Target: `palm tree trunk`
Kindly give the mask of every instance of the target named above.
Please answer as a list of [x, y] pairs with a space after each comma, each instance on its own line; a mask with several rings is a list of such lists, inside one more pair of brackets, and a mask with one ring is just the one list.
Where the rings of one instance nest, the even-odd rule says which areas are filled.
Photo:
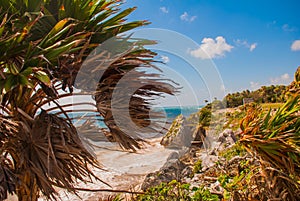
[[37, 201], [39, 196], [38, 186], [37, 186], [35, 177], [33, 177], [29, 171], [25, 171], [25, 173], [20, 176], [20, 180], [21, 180], [19, 185], [17, 185], [17, 188], [16, 193], [19, 201]]

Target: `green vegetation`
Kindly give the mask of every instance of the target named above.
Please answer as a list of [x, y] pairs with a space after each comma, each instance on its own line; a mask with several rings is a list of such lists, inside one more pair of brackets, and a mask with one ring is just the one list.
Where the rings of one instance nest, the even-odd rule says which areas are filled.
[[225, 121], [224, 117], [226, 117], [221, 113], [216, 113], [216, 111], [225, 108], [223, 103], [222, 102], [218, 100], [214, 100], [212, 103], [208, 103], [205, 107], [202, 108], [197, 112], [191, 115], [190, 115], [189, 119], [192, 124], [194, 127], [194, 136], [201, 138], [202, 141], [205, 136], [206, 136], [206, 132], [210, 127], [214, 127], [214, 128], [219, 130], [219, 131], [223, 129], [224, 128], [220, 127], [220, 122]]
[[[222, 154], [228, 161], [232, 160], [234, 155], [238, 156], [242, 153], [245, 153], [244, 147], [252, 157], [246, 160], [242, 158], [239, 162], [238, 167], [238, 171], [233, 171], [221, 174], [219, 180], [225, 190], [224, 197], [226, 201], [231, 199], [238, 200], [291, 200], [295, 201], [300, 199], [300, 162], [300, 120], [299, 116], [300, 106], [300, 94], [296, 87], [298, 82], [296, 78], [300, 67], [295, 74], [295, 81], [288, 88], [293, 89], [288, 94], [288, 100], [283, 105], [276, 105], [277, 111], [267, 110], [259, 105], [254, 104], [253, 106], [247, 108], [247, 113], [240, 125], [242, 130], [241, 137], [238, 144], [233, 149], [229, 150]], [[241, 144], [242, 152], [237, 151]]]
[[272, 109], [276, 109], [280, 108], [283, 104], [284, 103], [262, 103], [261, 106], [264, 110]]
[[223, 194], [224, 200], [231, 200], [232, 198], [235, 200], [247, 200], [245, 196], [240, 196], [248, 192], [249, 187], [249, 183], [252, 175], [257, 172], [257, 169], [254, 162], [248, 158], [247, 152], [243, 146], [237, 143], [235, 145], [219, 153], [219, 156], [225, 160], [227, 164], [218, 164], [223, 165], [217, 174], [218, 174], [218, 180], [224, 189], [224, 193]]
[[[0, 200], [5, 200], [8, 193], [15, 193], [20, 201], [37, 201], [41, 194], [50, 200], [57, 200], [57, 189], [62, 188], [76, 194], [77, 190], [75, 186], [78, 181], [89, 182], [97, 178], [90, 169], [101, 168], [98, 162], [83, 143], [68, 114], [70, 105], [61, 105], [58, 99], [75, 95], [73, 91], [77, 89], [94, 96], [94, 111], [103, 117], [107, 128], [104, 132], [109, 135], [125, 149], [135, 150], [141, 147], [140, 138], [130, 136], [118, 127], [112, 113], [112, 97], [115, 90], [121, 93], [120, 97], [125, 97], [127, 91], [117, 87], [118, 82], [126, 77], [126, 73], [130, 72], [137, 82], [132, 83], [133, 87], [138, 86], [141, 81], [144, 87], [138, 88], [130, 101], [129, 105], [120, 105], [118, 112], [120, 122], [128, 122], [125, 110], [129, 109], [131, 120], [139, 127], [149, 127], [150, 95], [173, 94], [177, 90], [157, 74], [140, 71], [140, 67], [152, 68], [156, 53], [143, 48], [156, 42], [145, 40], [118, 36], [122, 33], [147, 24], [147, 21], [126, 22], [126, 18], [136, 8], [121, 9], [121, 1], [97, 0], [30, 0], [1, 0], [0, 5], [0, 157]], [[223, 102], [216, 100], [204, 107], [192, 117], [196, 132], [202, 140], [211, 125], [221, 125], [222, 115], [214, 114], [215, 110], [224, 108], [224, 101], [230, 107], [242, 106], [244, 98], [252, 98], [257, 103], [240, 107], [240, 111], [226, 114], [234, 129], [239, 124], [241, 131], [239, 143], [219, 155], [225, 159], [224, 168], [215, 174], [225, 191], [224, 200], [300, 200], [300, 74], [300, 66], [290, 86], [264, 86], [253, 92], [247, 90], [240, 93], [228, 94]], [[211, 194], [209, 190], [201, 186], [193, 187], [189, 184], [173, 181], [149, 189], [145, 194], [136, 197], [136, 201], [159, 200], [201, 200], [210, 201], [219, 200], [218, 196]], [[111, 39], [113, 43], [113, 54], [104, 49], [95, 49]], [[195, 164], [194, 173], [199, 173], [203, 163], [199, 160]], [[87, 58], [92, 53], [97, 54], [97, 63]], [[42, 109], [51, 102], [53, 106], [48, 109]], [[81, 76], [79, 83], [74, 84], [77, 76]], [[174, 130], [178, 129], [180, 125], [174, 125]], [[98, 73], [102, 73], [102, 78], [97, 77]], [[153, 131], [161, 129], [153, 126]], [[122, 200], [118, 196], [111, 199]], [[135, 130], [128, 125], [128, 130]], [[82, 106], [87, 103], [77, 103]], [[217, 130], [224, 129], [218, 126]]]
[[169, 145], [173, 139], [173, 138], [177, 136], [182, 128], [182, 123], [183, 125], [184, 118], [182, 114], [181, 114], [177, 116], [173, 121], [169, 129], [161, 141], [161, 144], [165, 146]]
[[[148, 200], [222, 200], [226, 201], [235, 200], [248, 201], [246, 200], [259, 201], [277, 200], [296, 201], [300, 200], [300, 143], [300, 94], [297, 87], [300, 81], [296, 79], [288, 88], [291, 90], [286, 94], [287, 101], [284, 103], [253, 103], [242, 105], [236, 108], [227, 110], [226, 117], [227, 124], [222, 129], [229, 128], [236, 130], [240, 128], [237, 135], [238, 141], [234, 145], [218, 153], [218, 160], [214, 166], [202, 172], [202, 161], [194, 157], [192, 179], [193, 183], [199, 179], [199, 183], [197, 187], [191, 187], [191, 185], [174, 181], [150, 188], [144, 194], [136, 197], [137, 201]], [[207, 129], [222, 118], [218, 113], [213, 110], [212, 104], [209, 104], [191, 116], [190, 120], [194, 122], [195, 129]], [[217, 193], [211, 188], [212, 184], [216, 184], [215, 178], [223, 190], [218, 193], [219, 197], [211, 192]], [[300, 72], [300, 66], [295, 74], [299, 76]], [[219, 193], [223, 191], [223, 196]]]
[[233, 130], [237, 130], [240, 126], [239, 127], [240, 122], [244, 117], [246, 114], [246, 110], [245, 112], [244, 106], [241, 106], [231, 111], [226, 112], [226, 125], [225, 123], [224, 128], [229, 128]]
[[278, 109], [276, 113], [272, 115], [270, 111], [266, 114], [260, 113], [261, 110], [258, 108], [248, 111], [248, 115], [246, 116], [241, 124], [242, 132], [242, 137], [239, 141], [249, 149], [254, 149], [264, 161], [270, 163], [273, 167], [282, 171], [286, 171], [291, 175], [299, 175], [300, 171], [300, 152], [299, 148], [300, 144], [300, 120], [299, 116], [300, 106], [300, 96], [298, 95], [289, 99], [282, 107]]
[[194, 175], [196, 173], [200, 173], [203, 167], [202, 166], [202, 160], [199, 159], [199, 160], [195, 162], [193, 170]]
[[279, 103], [251, 104], [240, 107], [236, 112], [228, 114], [229, 121], [234, 121], [235, 118], [245, 116], [240, 122], [241, 134], [239, 142], [232, 147], [218, 154], [225, 159], [226, 165], [219, 169], [219, 173], [218, 179], [222, 186], [225, 190], [223, 195], [225, 200], [262, 200], [264, 201], [272, 199], [283, 200], [299, 200], [300, 184], [300, 163], [300, 153], [299, 149], [300, 145], [300, 122], [299, 118], [300, 104], [300, 96], [299, 92], [296, 88], [298, 81], [295, 80], [291, 86], [286, 87], [291, 89], [287, 96], [288, 100], [284, 103]]
[[204, 128], [208, 128], [210, 126], [212, 115], [212, 105], [209, 103], [204, 107], [200, 109], [197, 113], [191, 115], [189, 118], [192, 122], [196, 122], [198, 127]]
[[278, 85], [276, 86], [273, 85], [269, 86], [263, 86], [259, 89], [254, 91], [245, 90], [245, 91], [229, 94], [224, 98], [223, 102], [226, 102], [227, 106], [227, 107], [232, 108], [237, 107], [241, 105], [243, 105], [243, 99], [246, 98], [252, 98], [254, 102], [259, 103], [281, 103], [285, 102], [286, 99], [285, 94], [287, 90], [287, 87], [282, 85]]
[[[125, 93], [126, 91], [116, 88], [117, 82], [128, 72], [134, 73], [135, 81], [132, 87], [139, 86], [142, 81], [145, 88], [138, 87], [131, 99], [129, 105], [120, 106], [119, 117], [122, 121], [129, 122], [121, 115], [127, 113], [122, 111], [129, 108], [131, 119], [135, 124], [141, 127], [149, 125], [149, 97], [153, 95], [159, 96], [163, 93], [172, 94], [175, 89], [155, 73], [148, 74], [139, 70], [139, 67], [148, 68], [153, 68], [155, 53], [143, 47], [155, 42], [140, 39], [122, 38], [116, 36], [129, 30], [148, 24], [147, 21], [126, 22], [126, 17], [136, 9], [129, 8], [122, 10], [120, 1], [96, 0], [0, 0], [0, 7], [0, 135], [0, 200], [6, 199], [8, 193], [15, 193], [21, 201], [36, 201], [42, 194], [48, 199], [57, 200], [57, 187], [63, 188], [73, 193], [77, 191], [74, 185], [79, 181], [89, 182], [96, 177], [90, 169], [92, 167], [100, 168], [98, 162], [86, 148], [81, 139], [68, 114], [70, 105], [61, 105], [58, 99], [72, 96], [75, 88], [94, 97], [94, 111], [99, 113], [103, 118], [108, 129], [103, 131], [112, 135], [113, 140], [117, 142], [125, 149], [135, 150], [141, 146], [138, 138], [130, 136], [116, 126], [116, 122], [112, 114], [111, 102], [114, 90]], [[113, 50], [105, 49], [96, 49], [100, 44], [104, 47], [104, 43], [109, 40], [112, 44]], [[97, 61], [87, 57], [92, 53], [97, 56]], [[42, 110], [42, 107], [51, 103], [51, 108]], [[76, 105], [82, 105], [87, 104], [83, 102]], [[79, 75], [79, 81], [74, 82]], [[101, 78], [97, 77], [101, 73]]]
[[[270, 111], [265, 113], [259, 108], [252, 108], [244, 119], [241, 124], [242, 132], [240, 143], [244, 145], [248, 151], [257, 157], [260, 162], [259, 167], [261, 173], [254, 175], [251, 179], [257, 183], [251, 185], [258, 185], [261, 189], [259, 196], [259, 200], [264, 200], [272, 198], [291, 200], [299, 200], [300, 184], [299, 182], [300, 178], [300, 125], [299, 110], [300, 112], [300, 98], [299, 94], [295, 94], [292, 98], [291, 96], [288, 101], [273, 114]], [[272, 184], [268, 183], [271, 179]]]
[[243, 157], [247, 153], [245, 148], [244, 147], [239, 144], [241, 143], [237, 143], [235, 144], [231, 147], [219, 153], [219, 157], [220, 156], [226, 159], [226, 161], [230, 161], [233, 157], [238, 156]]
[[202, 187], [191, 187], [190, 184], [182, 184], [179, 182], [175, 180], [172, 181], [168, 183], [162, 183], [159, 185], [151, 188], [143, 195], [139, 195], [133, 200], [138, 201], [218, 201], [219, 199], [217, 195], [213, 195], [208, 191], [210, 190], [205, 189]]

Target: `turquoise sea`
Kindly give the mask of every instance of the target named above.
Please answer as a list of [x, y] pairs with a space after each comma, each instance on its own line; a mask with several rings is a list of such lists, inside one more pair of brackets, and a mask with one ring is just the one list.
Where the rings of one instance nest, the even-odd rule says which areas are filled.
[[[199, 109], [203, 107], [204, 106], [170, 106], [168, 107], [164, 107], [154, 108], [154, 111], [159, 111], [163, 113], [161, 114], [164, 114], [167, 121], [167, 122], [171, 123], [177, 116], [181, 114], [185, 117], [187, 118], [188, 117], [193, 113], [197, 112]], [[87, 112], [89, 113], [85, 113], [79, 112], [81, 113], [72, 113], [69, 115], [72, 119], [73, 117], [73, 122], [78, 125], [79, 125], [85, 122], [86, 119], [89, 119], [96, 120], [96, 124], [101, 127], [105, 128], [106, 127], [104, 123], [103, 122], [103, 118], [99, 116], [95, 113]]]
[[171, 106], [169, 107], [165, 107], [159, 108], [156, 110], [161, 111], [165, 110], [164, 111], [166, 114], [168, 120], [172, 120], [177, 117], [177, 116], [181, 114], [185, 117], [189, 117], [191, 114], [196, 112], [201, 108], [204, 106]]

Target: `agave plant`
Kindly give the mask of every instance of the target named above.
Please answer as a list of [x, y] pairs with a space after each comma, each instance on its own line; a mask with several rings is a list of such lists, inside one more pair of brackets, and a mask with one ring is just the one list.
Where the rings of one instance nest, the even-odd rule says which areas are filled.
[[299, 185], [300, 175], [300, 120], [299, 116], [300, 106], [300, 94], [295, 94], [280, 108], [273, 114], [270, 111], [265, 114], [262, 110], [255, 108], [251, 108], [247, 115], [243, 120], [241, 124], [242, 133], [241, 136], [240, 143], [244, 145], [250, 153], [259, 158], [261, 163], [260, 174], [256, 174], [253, 179], [260, 181], [256, 184], [261, 192], [261, 200], [273, 199], [288, 200], [299, 200], [300, 184]]
[[[95, 104], [95, 111], [104, 118], [104, 122], [107, 126], [107, 133], [124, 148], [134, 150], [141, 147], [139, 132], [129, 134], [118, 126], [124, 120], [128, 120], [128, 116], [123, 117], [123, 111], [129, 111], [129, 116], [134, 125], [139, 128], [148, 127], [155, 130], [158, 125], [149, 126], [152, 118], [160, 115], [149, 116], [151, 96], [159, 96], [164, 93], [172, 94], [177, 90], [154, 73], [149, 73], [142, 69], [153, 68], [154, 58], [156, 54], [144, 48], [145, 44], [154, 43], [145, 40], [119, 36], [119, 34], [149, 23], [145, 21], [126, 22], [125, 17], [136, 9], [130, 8], [120, 11], [120, 1], [96, 0], [30, 0], [6, 0], [0, 2], [0, 60], [0, 100], [1, 104], [0, 129], [0, 200], [6, 199], [8, 193], [16, 193], [21, 201], [36, 200], [42, 194], [49, 199], [57, 199], [56, 187], [64, 188], [76, 194], [75, 182], [79, 180], [87, 182], [96, 177], [91, 170], [91, 167], [101, 168], [98, 162], [88, 150], [82, 140], [69, 115], [70, 110], [66, 109], [71, 104], [61, 105], [58, 99], [74, 95], [74, 88], [94, 96]], [[113, 113], [115, 101], [113, 93], [121, 93], [116, 97], [128, 96], [129, 91], [123, 90], [117, 83], [122, 80], [129, 81], [127, 88], [136, 88], [128, 104], [122, 104], [115, 110], [119, 117], [115, 119]], [[114, 49], [114, 54], [106, 50], [97, 47], [113, 37], [118, 45]], [[53, 108], [43, 109], [46, 104]], [[93, 54], [94, 59], [90, 60], [89, 54]], [[102, 74], [100, 78], [95, 75]], [[130, 76], [125, 76], [129, 72]], [[86, 103], [76, 103], [81, 105]]]

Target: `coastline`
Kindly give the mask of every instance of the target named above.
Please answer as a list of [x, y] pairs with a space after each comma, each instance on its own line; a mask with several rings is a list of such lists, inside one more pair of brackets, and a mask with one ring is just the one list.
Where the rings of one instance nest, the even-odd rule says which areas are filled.
[[[148, 144], [145, 144], [145, 148], [139, 150], [135, 153], [129, 152], [124, 152], [116, 143], [104, 142], [97, 142], [94, 151], [98, 160], [101, 164], [104, 170], [94, 169], [92, 170], [99, 179], [109, 184], [111, 188], [98, 180], [95, 180], [91, 183], [78, 182], [77, 188], [94, 189], [105, 189], [129, 191], [130, 190], [139, 191], [142, 184], [147, 174], [159, 170], [166, 162], [170, 154], [174, 152], [174, 150], [164, 148], [160, 143], [161, 137], [150, 139]], [[107, 199], [108, 196], [113, 194], [108, 192], [91, 192], [79, 191], [79, 197], [62, 189], [61, 188], [58, 192], [60, 200], [85, 201], [98, 201], [102, 199]], [[39, 201], [45, 201], [45, 198], [39, 198]]]

